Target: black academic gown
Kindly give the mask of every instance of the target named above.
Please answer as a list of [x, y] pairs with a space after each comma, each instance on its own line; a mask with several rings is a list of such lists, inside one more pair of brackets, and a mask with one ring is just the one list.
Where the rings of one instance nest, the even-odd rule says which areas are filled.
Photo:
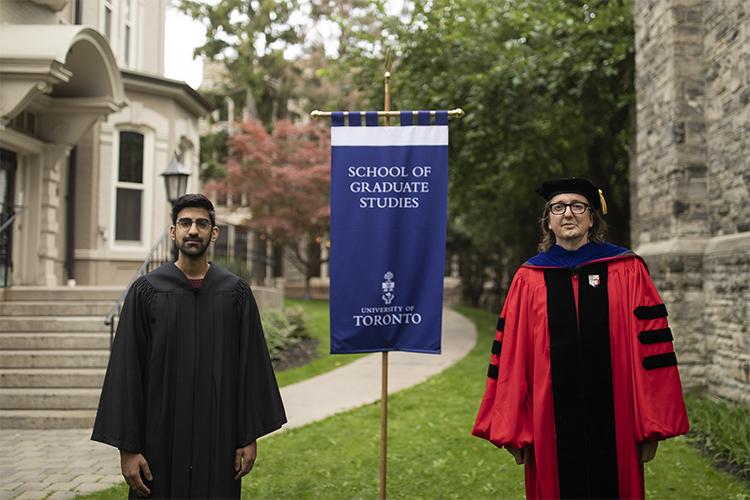
[[135, 281], [125, 300], [109, 362], [93, 431], [92, 439], [131, 452], [141, 452], [148, 462], [154, 480], [146, 484], [151, 490], [151, 498], [239, 498], [241, 482], [234, 479], [235, 451], [279, 428], [287, 421], [269, 356], [256, 303], [248, 283], [212, 263], [199, 289], [193, 289], [186, 277], [171, 261]]

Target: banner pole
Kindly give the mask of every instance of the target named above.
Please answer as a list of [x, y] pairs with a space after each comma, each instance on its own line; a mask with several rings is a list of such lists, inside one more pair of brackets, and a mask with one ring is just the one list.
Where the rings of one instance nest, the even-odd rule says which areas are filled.
[[[383, 351], [381, 361], [381, 432], [380, 455], [380, 491], [379, 500], [386, 500], [387, 470], [387, 427], [388, 405], [388, 351]], [[390, 67], [388, 54], [386, 57], [386, 71], [384, 75], [384, 111], [390, 112], [391, 98], [390, 88], [391, 78]], [[388, 127], [390, 120], [388, 114], [384, 115], [384, 125]]]

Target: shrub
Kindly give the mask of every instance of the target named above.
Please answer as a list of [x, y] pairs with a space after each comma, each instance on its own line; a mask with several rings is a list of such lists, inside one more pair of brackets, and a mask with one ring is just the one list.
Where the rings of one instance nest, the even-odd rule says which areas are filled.
[[282, 310], [274, 309], [265, 310], [262, 314], [262, 318], [266, 340], [272, 360], [277, 361], [283, 359], [285, 354], [289, 349], [303, 340], [311, 338], [309, 327], [305, 321], [303, 308], [297, 307], [290, 307]]
[[728, 469], [746, 481], [750, 481], [750, 408], [740, 404], [727, 402], [710, 397], [687, 393], [686, 398], [691, 424], [691, 429], [688, 435], [692, 442], [701, 448], [720, 464], [726, 465]]
[[240, 277], [249, 283], [251, 280], [252, 274], [250, 270], [248, 270], [246, 261], [227, 257], [225, 256], [214, 256], [211, 261]]

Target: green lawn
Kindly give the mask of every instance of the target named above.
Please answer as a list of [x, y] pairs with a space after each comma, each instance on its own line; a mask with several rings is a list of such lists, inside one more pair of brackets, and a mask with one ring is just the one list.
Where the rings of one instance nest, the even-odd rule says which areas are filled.
[[[484, 441], [470, 436], [470, 429], [484, 388], [485, 374], [495, 323], [494, 315], [462, 307], [460, 311], [477, 323], [480, 341], [468, 356], [451, 368], [420, 385], [391, 396], [389, 400], [389, 498], [523, 498], [523, 469], [514, 464], [510, 455]], [[378, 489], [379, 404], [374, 404], [263, 440], [259, 445], [259, 457], [254, 470], [244, 481], [243, 494], [249, 498], [376, 498]], [[646, 469], [648, 495], [653, 498], [749, 498], [750, 493], [739, 481], [713, 468], [710, 462], [682, 439], [675, 439], [662, 444], [656, 459]]]
[[286, 386], [326, 372], [351, 362], [364, 354], [330, 355], [329, 316], [329, 302], [321, 300], [305, 300], [285, 299], [285, 306], [298, 306], [303, 308], [313, 337], [319, 340], [317, 350], [319, 357], [306, 365], [276, 373], [277, 380], [280, 386]]
[[[466, 358], [444, 372], [413, 388], [397, 393], [389, 398], [389, 435], [388, 488], [390, 498], [434, 498], [487, 499], [523, 497], [523, 469], [514, 464], [509, 454], [469, 434], [484, 386], [486, 369], [495, 321], [492, 314], [462, 307], [461, 312], [477, 323], [480, 336], [478, 344]], [[378, 493], [379, 404], [373, 404], [338, 415], [302, 428], [290, 430], [259, 442], [259, 458], [253, 471], [243, 480], [243, 497], [277, 499], [333, 499], [376, 498]], [[646, 469], [646, 485], [649, 498], [697, 498], [750, 499], [750, 491], [734, 478], [713, 468], [710, 462], [682, 439], [674, 439], [660, 445], [657, 457]], [[121, 487], [86, 498], [122, 498], [125, 490]]]

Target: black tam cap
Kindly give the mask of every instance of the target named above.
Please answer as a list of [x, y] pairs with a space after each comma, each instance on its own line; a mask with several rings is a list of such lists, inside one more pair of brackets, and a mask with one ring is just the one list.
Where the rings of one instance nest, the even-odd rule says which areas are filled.
[[555, 196], [562, 193], [576, 193], [585, 196], [594, 209], [601, 209], [604, 215], [607, 213], [607, 206], [602, 191], [595, 186], [592, 182], [583, 178], [573, 177], [569, 178], [554, 180], [545, 182], [535, 191], [548, 201]]

